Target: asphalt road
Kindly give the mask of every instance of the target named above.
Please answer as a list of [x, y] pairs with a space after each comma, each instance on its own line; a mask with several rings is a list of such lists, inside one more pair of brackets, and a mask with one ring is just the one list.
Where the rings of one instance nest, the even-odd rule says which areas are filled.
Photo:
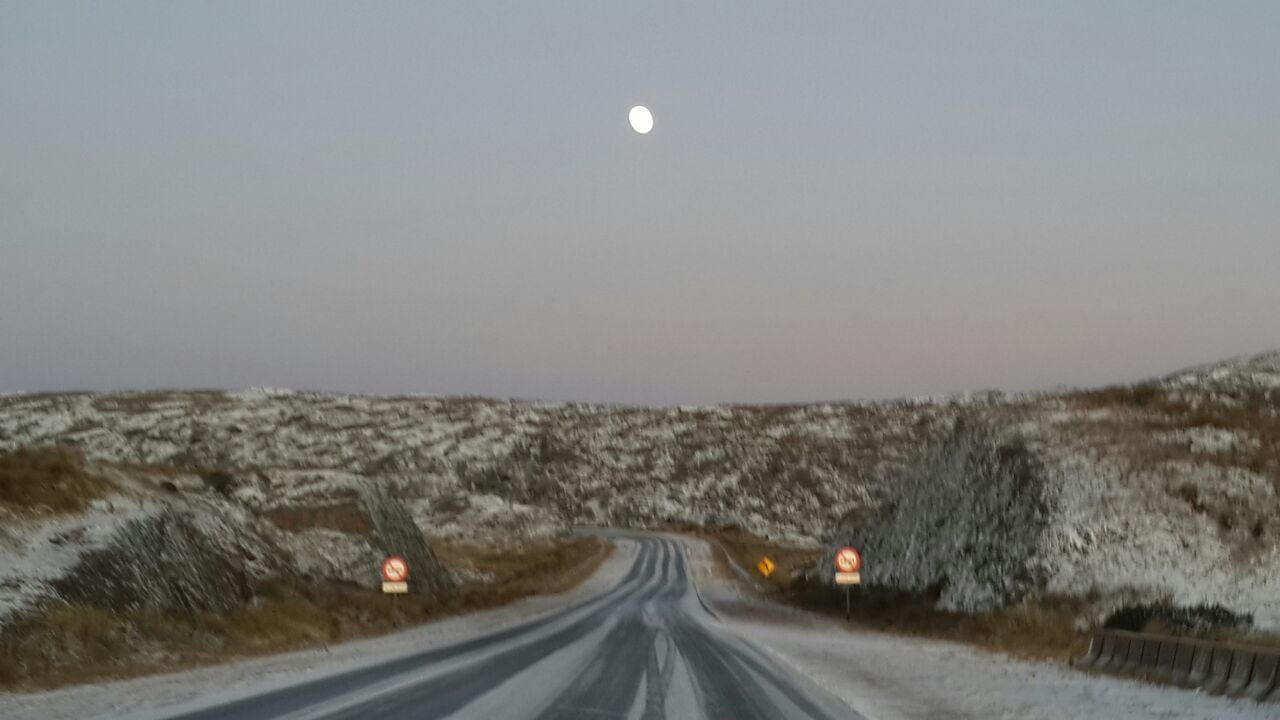
[[279, 717], [294, 720], [472, 718], [476, 720], [600, 720], [608, 718], [706, 720], [799, 719], [830, 720], [861, 717], [845, 705], [730, 632], [700, 598], [690, 580], [682, 545], [667, 538], [643, 536], [618, 539], [639, 544], [633, 564], [617, 586], [587, 601], [533, 621], [462, 642], [177, 716], [182, 720], [254, 720]]

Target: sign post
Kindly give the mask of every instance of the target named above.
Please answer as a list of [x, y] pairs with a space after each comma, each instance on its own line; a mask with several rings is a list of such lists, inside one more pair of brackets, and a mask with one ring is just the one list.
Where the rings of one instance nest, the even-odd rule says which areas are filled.
[[759, 562], [756, 567], [763, 576], [767, 578], [772, 574], [776, 566], [774, 562], [769, 557], [765, 556]]
[[382, 589], [384, 593], [393, 594], [402, 594], [408, 592], [408, 569], [407, 562], [401, 557], [392, 555], [385, 558], [381, 565]]
[[861, 558], [859, 554], [854, 548], [846, 546], [838, 550], [834, 556], [835, 574], [835, 584], [844, 586], [846, 598], [846, 620], [851, 620], [851, 586], [860, 584], [860, 578]]
[[396, 596], [408, 592], [408, 564], [401, 556], [392, 555], [385, 558], [380, 566], [380, 573], [382, 580], [382, 590], [384, 594], [392, 594], [392, 613], [394, 626], [399, 627], [399, 616], [396, 605]]

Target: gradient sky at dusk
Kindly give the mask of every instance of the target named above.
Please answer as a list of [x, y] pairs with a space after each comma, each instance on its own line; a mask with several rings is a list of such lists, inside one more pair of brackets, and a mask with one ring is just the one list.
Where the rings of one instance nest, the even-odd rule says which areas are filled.
[[[1269, 2], [749, 3], [683, 2], [304, 2], [0, 3], [0, 391], [271, 386], [367, 392], [419, 392], [647, 403], [837, 399], [1123, 381], [1280, 345], [1280, 4]], [[654, 110], [655, 130], [642, 138], [627, 127], [627, 109], [640, 102]]]

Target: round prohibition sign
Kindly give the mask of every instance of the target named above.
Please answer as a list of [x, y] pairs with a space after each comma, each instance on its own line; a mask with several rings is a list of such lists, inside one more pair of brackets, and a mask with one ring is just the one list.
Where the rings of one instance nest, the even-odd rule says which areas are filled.
[[843, 547], [835, 553], [834, 562], [837, 571], [847, 573], [858, 572], [861, 566], [861, 558], [858, 552], [852, 547]]
[[389, 582], [405, 582], [408, 576], [408, 566], [406, 561], [402, 557], [396, 556], [389, 556], [383, 562], [381, 568], [381, 574], [384, 581]]

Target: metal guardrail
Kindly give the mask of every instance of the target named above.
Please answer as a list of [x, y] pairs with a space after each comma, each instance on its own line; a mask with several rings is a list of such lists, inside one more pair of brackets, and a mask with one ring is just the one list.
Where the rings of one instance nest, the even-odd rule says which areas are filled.
[[1116, 630], [1102, 630], [1093, 635], [1087, 653], [1073, 663], [1076, 667], [1087, 671], [1140, 677], [1236, 698], [1247, 698], [1263, 702], [1280, 704], [1280, 648], [1268, 648]]

